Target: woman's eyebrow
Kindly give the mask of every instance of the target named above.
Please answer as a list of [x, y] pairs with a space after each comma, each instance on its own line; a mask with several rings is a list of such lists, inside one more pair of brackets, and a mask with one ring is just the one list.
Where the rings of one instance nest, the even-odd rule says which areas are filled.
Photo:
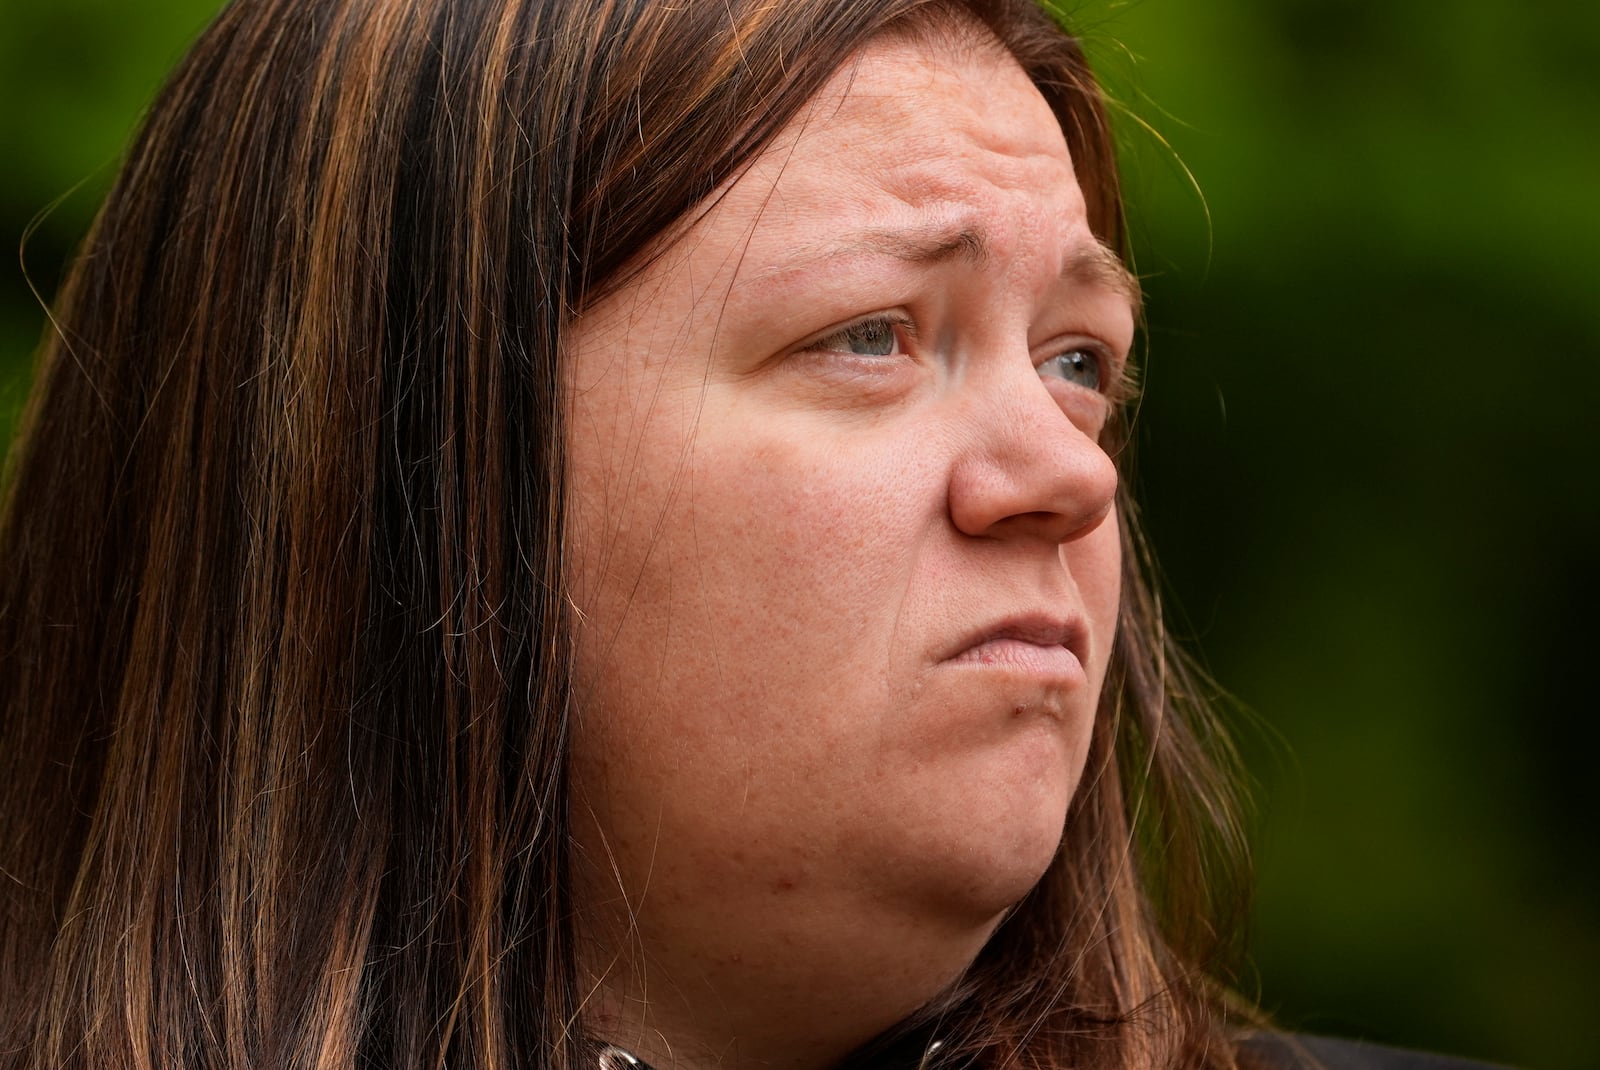
[[1098, 238], [1091, 243], [1080, 247], [1069, 257], [1060, 277], [1065, 281], [1107, 290], [1126, 299], [1132, 307], [1134, 319], [1138, 322], [1142, 313], [1142, 289], [1139, 279], [1126, 265], [1118, 254]]
[[[939, 263], [953, 258], [964, 260], [980, 268], [992, 261], [991, 244], [980, 227], [965, 225], [950, 227], [936, 224], [920, 228], [869, 231], [846, 240], [836, 251], [845, 253], [866, 252], [886, 253], [900, 260], [920, 265]], [[1142, 289], [1138, 279], [1114, 251], [1097, 238], [1075, 249], [1068, 258], [1060, 277], [1065, 282], [1107, 290], [1128, 300], [1137, 319], [1142, 307]]]
[[934, 264], [954, 258], [964, 260], [979, 268], [985, 266], [992, 260], [990, 243], [981, 230], [971, 226], [950, 227], [934, 224], [929, 226], [905, 229], [871, 230], [844, 243], [840, 251], [848, 252], [867, 251], [885, 253], [903, 261], [916, 264]]
[[[770, 271], [761, 272], [756, 279], [791, 273], [832, 259], [863, 255], [886, 255], [913, 265], [933, 265], [957, 258], [981, 269], [992, 261], [992, 245], [981, 228], [967, 224], [932, 223], [924, 226], [864, 230], [835, 240], [806, 243], [797, 250], [795, 256]], [[1064, 282], [1109, 291], [1128, 300], [1137, 320], [1142, 308], [1142, 289], [1138, 279], [1113, 250], [1097, 238], [1075, 249], [1068, 257], [1060, 276]]]
[[888, 256], [911, 264], [928, 265], [959, 257], [978, 267], [986, 265], [991, 259], [990, 244], [981, 231], [974, 226], [931, 223], [923, 226], [865, 229], [840, 237], [807, 241], [796, 244], [783, 261], [754, 275], [756, 281], [806, 270], [830, 261], [861, 256]]

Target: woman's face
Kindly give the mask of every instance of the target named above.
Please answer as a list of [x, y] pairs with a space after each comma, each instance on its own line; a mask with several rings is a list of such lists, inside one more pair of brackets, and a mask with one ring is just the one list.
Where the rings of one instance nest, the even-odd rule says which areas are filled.
[[569, 367], [572, 561], [580, 703], [574, 748], [579, 849], [591, 864], [587, 896], [627, 904], [636, 939], [670, 948], [689, 940], [702, 970], [828, 941], [827, 927], [846, 929], [856, 948], [918, 926], [983, 938], [1049, 865], [1081, 775], [1118, 612], [1119, 564], [1114, 465], [1098, 440], [1134, 333], [1132, 281], [1090, 232], [1068, 149], [1053, 114], [1017, 64], [998, 50], [884, 39], [862, 52], [665, 256], [578, 321]]

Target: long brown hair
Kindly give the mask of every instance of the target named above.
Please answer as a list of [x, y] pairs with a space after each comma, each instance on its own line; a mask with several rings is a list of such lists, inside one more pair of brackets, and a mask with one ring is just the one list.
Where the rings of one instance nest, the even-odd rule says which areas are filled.
[[[884, 28], [958, 17], [986, 25], [1022, 63], [1060, 117], [1098, 236], [1120, 249], [1123, 219], [1106, 109], [1078, 45], [1029, 0], [234, 0], [197, 43], [156, 102], [57, 302], [0, 518], [0, 1049], [22, 1067], [575, 1067], [592, 1065], [576, 981], [568, 876], [566, 740], [571, 709], [563, 561], [564, 455], [558, 368], [567, 324], [761, 149], [851, 53]], [[1123, 617], [1090, 758], [1056, 866], [1002, 927], [958, 988], [856, 1061], [871, 1066], [936, 1032], [949, 1058], [985, 1066], [1212, 1066], [1232, 1061], [1214, 968], [1234, 932], [1229, 878], [1240, 855], [1230, 793], [1196, 679], [1166, 641], [1127, 496]]]

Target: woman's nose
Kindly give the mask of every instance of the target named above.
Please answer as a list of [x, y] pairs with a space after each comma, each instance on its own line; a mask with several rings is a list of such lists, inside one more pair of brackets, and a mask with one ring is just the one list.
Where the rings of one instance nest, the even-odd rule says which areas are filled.
[[967, 449], [957, 458], [949, 483], [949, 511], [956, 529], [976, 537], [1034, 539], [1055, 544], [1068, 542], [1092, 531], [1111, 511], [1118, 482], [1116, 467], [1096, 439], [1077, 426], [1037, 376], [1016, 376], [982, 403], [974, 402], [970, 415], [973, 421]]

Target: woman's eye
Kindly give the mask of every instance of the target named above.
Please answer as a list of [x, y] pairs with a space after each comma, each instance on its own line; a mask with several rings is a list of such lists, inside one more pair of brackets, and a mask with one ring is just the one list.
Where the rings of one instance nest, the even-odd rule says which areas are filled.
[[889, 319], [879, 318], [859, 322], [817, 341], [808, 349], [868, 356], [889, 356], [900, 352], [898, 322]]
[[1055, 377], [1098, 392], [1105, 383], [1104, 359], [1093, 349], [1079, 348], [1070, 350], [1048, 359], [1039, 366], [1040, 374]]

